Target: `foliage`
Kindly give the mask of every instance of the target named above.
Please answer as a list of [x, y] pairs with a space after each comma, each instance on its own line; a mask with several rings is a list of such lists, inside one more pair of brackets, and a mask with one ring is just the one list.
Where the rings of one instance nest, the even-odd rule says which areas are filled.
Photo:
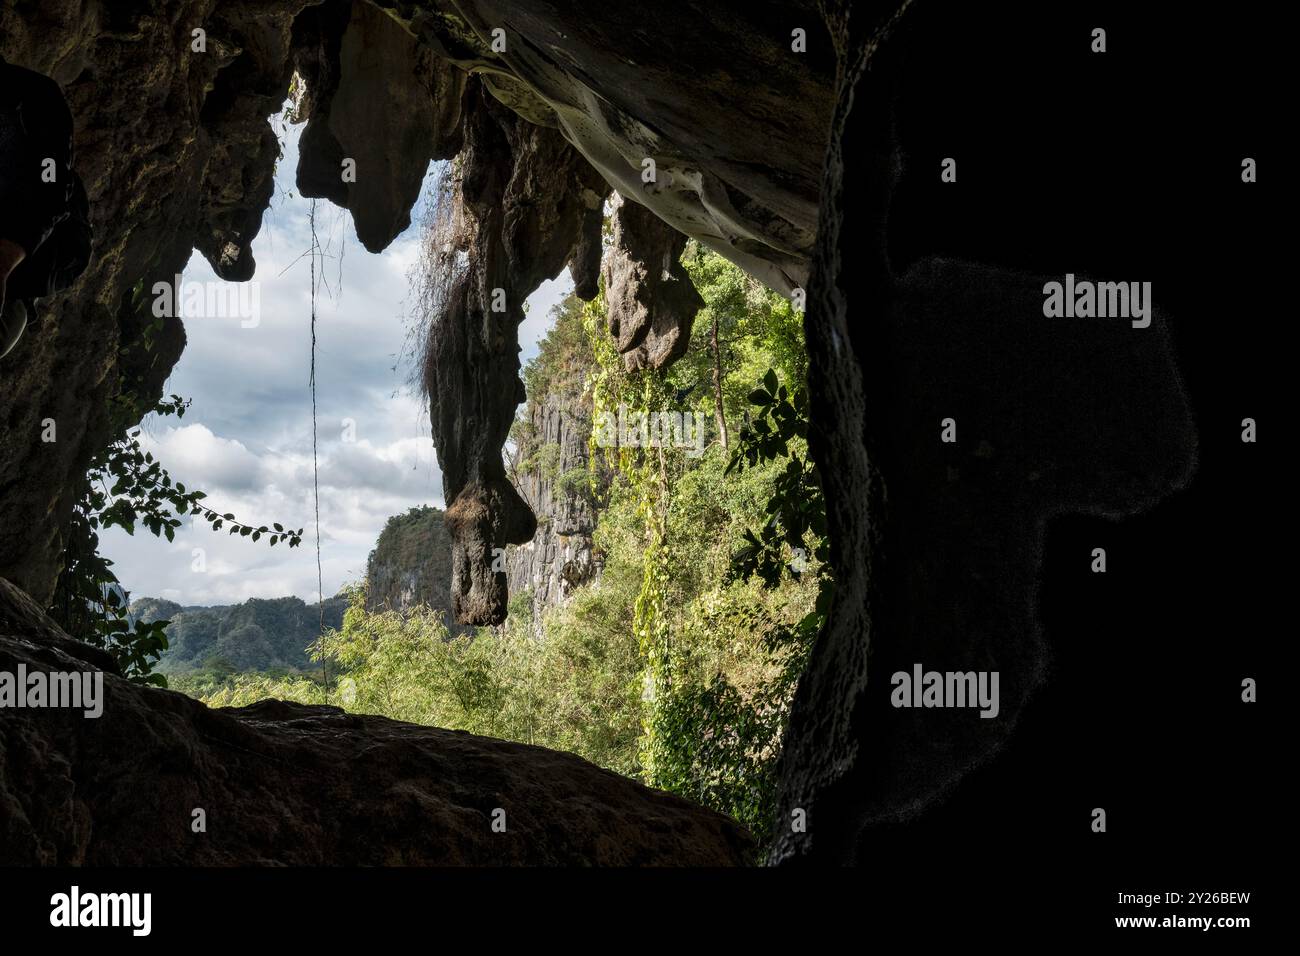
[[712, 367], [710, 333], [715, 317], [718, 322], [724, 401], [728, 418], [742, 418], [747, 410], [747, 393], [770, 366], [784, 382], [804, 382], [807, 375], [807, 357], [804, 344], [802, 316], [787, 299], [773, 292], [717, 254], [692, 239], [681, 259], [706, 305], [696, 316], [689, 351], [671, 370], [670, 378], [681, 387], [695, 386], [694, 397], [705, 400]]
[[786, 385], [779, 385], [775, 370], [768, 369], [761, 385], [750, 392], [749, 402], [760, 409], [756, 418], [740, 430], [738, 445], [727, 466], [725, 475], [764, 463], [785, 462], [785, 466], [777, 475], [766, 511], [769, 517], [757, 534], [748, 530], [744, 534], [748, 546], [737, 554], [737, 570], [744, 578], [757, 574], [769, 588], [777, 586], [784, 568], [796, 576], [806, 571], [805, 540], [810, 533], [819, 541], [813, 554], [820, 568], [825, 569], [829, 560], [825, 502], [815, 465], [804, 455], [790, 449], [795, 438], [807, 440], [807, 396], [803, 387], [790, 394]]
[[169, 644], [156, 665], [156, 670], [170, 679], [175, 675], [210, 669], [222, 672], [249, 671], [289, 674], [310, 672], [313, 668], [308, 646], [319, 638], [322, 617], [326, 627], [340, 627], [347, 600], [340, 598], [325, 599], [323, 608], [292, 596], [273, 599], [250, 599], [238, 605], [209, 607], [181, 607], [171, 602], [148, 599], [132, 600], [129, 613], [138, 621], [163, 620]]
[[[64, 629], [91, 644], [110, 651], [127, 677], [138, 682], [166, 686], [165, 677], [150, 671], [167, 646], [166, 621], [134, 621], [127, 610], [127, 597], [112, 569], [113, 562], [99, 553], [99, 530], [116, 526], [133, 535], [138, 525], [171, 542], [184, 514], [202, 516], [216, 531], [227, 525], [228, 532], [258, 541], [266, 534], [272, 546], [284, 540], [290, 548], [300, 544], [302, 529], [288, 531], [281, 525], [253, 527], [238, 521], [232, 513], [219, 514], [201, 502], [207, 494], [174, 481], [165, 469], [139, 444], [140, 429], [134, 427], [93, 459], [67, 530], [64, 561], [50, 613]], [[183, 417], [190, 401], [173, 396], [155, 404], [151, 410], [158, 415]]]
[[[603, 447], [593, 427], [589, 467], [551, 476], [565, 493], [589, 482], [599, 501], [592, 549], [601, 555], [601, 573], [532, 625], [529, 594], [514, 594], [507, 624], [470, 635], [449, 635], [440, 615], [417, 608], [406, 614], [369, 610], [361, 590], [354, 592], [342, 625], [321, 643], [332, 673], [341, 677], [329, 693], [309, 675], [192, 674], [177, 684], [213, 703], [239, 705], [267, 696], [332, 703], [351, 710], [472, 731], [575, 752], [600, 765], [730, 813], [766, 841], [775, 819], [776, 768], [789, 705], [830, 594], [825, 509], [816, 468], [808, 458], [801, 320], [785, 300], [757, 285], [720, 257], [691, 243], [682, 259], [707, 305], [697, 317], [686, 357], [666, 373], [627, 372], [608, 333], [603, 295], [584, 305], [573, 299], [558, 310], [556, 325], [525, 372], [530, 400], [549, 401], [566, 394], [594, 417], [618, 409], [690, 413], [710, 423], [715, 417], [714, 364], [721, 365], [722, 412], [736, 424], [729, 449], [715, 433], [701, 456], [673, 447]], [[526, 415], [516, 423], [517, 474], [540, 476], [548, 462]], [[718, 318], [720, 354], [711, 354], [713, 318]]]
[[784, 574], [800, 581], [809, 571], [817, 586], [813, 607], [792, 627], [777, 627], [766, 636], [771, 648], [785, 651], [785, 665], [773, 686], [791, 694], [806, 665], [814, 641], [826, 620], [833, 594], [833, 577], [830, 562], [826, 505], [819, 475], [804, 446], [808, 428], [806, 391], [801, 385], [791, 394], [772, 369], [767, 370], [762, 383], [749, 394], [750, 402], [761, 409], [754, 421], [741, 429], [738, 444], [723, 474], [743, 473], [747, 469], [776, 466], [771, 495], [764, 509], [767, 519], [757, 534], [748, 528], [744, 533], [745, 545], [733, 555], [733, 574], [743, 580], [759, 579], [767, 590], [780, 588]]
[[[706, 422], [717, 411], [711, 382], [714, 364], [720, 365], [722, 414], [742, 423], [733, 453], [715, 443], [697, 460], [674, 448], [597, 448], [593, 431], [593, 457], [602, 453], [619, 474], [597, 532], [611, 556], [623, 549], [642, 569], [630, 622], [639, 646], [642, 732], [637, 758], [644, 779], [737, 816], [764, 838], [770, 831], [775, 795], [775, 768], [789, 703], [829, 597], [824, 503], [818, 478], [806, 452], [806, 402], [801, 384], [806, 371], [800, 318], [785, 300], [758, 285], [721, 257], [692, 243], [682, 258], [706, 305], [695, 320], [688, 354], [667, 373], [627, 373], [605, 330], [603, 299], [598, 298], [586, 310], [585, 324], [594, 362], [587, 382], [597, 416], [619, 407], [689, 413]], [[711, 354], [714, 318], [718, 325], [719, 354]], [[793, 391], [778, 382], [781, 376], [798, 384]], [[622, 541], [608, 540], [621, 527]]]
[[366, 611], [364, 589], [353, 588], [341, 628], [327, 632], [321, 646], [333, 679], [329, 693], [314, 676], [247, 673], [192, 672], [172, 679], [173, 687], [202, 698], [212, 706], [241, 706], [269, 697], [312, 703], [330, 703], [348, 710], [510, 739], [575, 752], [599, 764], [630, 775], [637, 770], [629, 755], [634, 753], [638, 730], [635, 718], [636, 699], [624, 677], [635, 665], [635, 651], [626, 640], [607, 640], [611, 635], [628, 633], [606, 603], [591, 592], [576, 597], [566, 621], [550, 629], [544, 643], [532, 639], [525, 613], [502, 628], [452, 637], [437, 614], [423, 607], [407, 613]]

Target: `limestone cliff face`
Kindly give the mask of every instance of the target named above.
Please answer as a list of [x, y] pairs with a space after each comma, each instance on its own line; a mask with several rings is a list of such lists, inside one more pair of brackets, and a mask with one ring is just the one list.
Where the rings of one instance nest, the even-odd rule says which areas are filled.
[[442, 510], [425, 505], [388, 519], [367, 561], [367, 609], [373, 612], [389, 610], [404, 612], [420, 606], [439, 612], [452, 633], [461, 630], [450, 616], [451, 539]]
[[599, 556], [593, 552], [592, 539], [597, 516], [593, 502], [605, 478], [598, 469], [593, 469], [588, 446], [592, 422], [590, 402], [572, 384], [530, 399], [527, 412], [531, 438], [520, 456], [532, 461], [515, 476], [516, 485], [537, 516], [539, 529], [530, 542], [507, 551], [507, 573], [512, 594], [529, 593], [534, 628], [539, 626], [544, 610], [562, 603], [576, 587], [597, 577], [600, 565]]

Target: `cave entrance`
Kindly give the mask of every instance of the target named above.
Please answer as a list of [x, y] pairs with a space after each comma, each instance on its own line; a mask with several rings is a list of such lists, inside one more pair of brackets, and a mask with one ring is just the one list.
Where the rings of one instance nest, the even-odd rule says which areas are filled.
[[[551, 264], [486, 288], [467, 280], [505, 218], [465, 186], [482, 181], [462, 158], [429, 165], [407, 227], [375, 255], [349, 211], [299, 195], [300, 148], [313, 134], [295, 125], [293, 100], [271, 122], [282, 142], [271, 204], [251, 251], [257, 274], [235, 287], [195, 255], [163, 299], [184, 322], [189, 342], [164, 391], [188, 402], [184, 416], [146, 420], [138, 445], [189, 493], [202, 487], [213, 513], [188, 518], [163, 545], [108, 528], [102, 539], [131, 595], [128, 614], [142, 623], [165, 621], [169, 644], [157, 667], [173, 687], [215, 705], [244, 705], [271, 698], [317, 703], [564, 750], [733, 815], [762, 838], [774, 815], [776, 760], [793, 691], [830, 599], [827, 532], [819, 478], [807, 452], [807, 363], [801, 311], [727, 260], [615, 194], [583, 192], [561, 214], [581, 223], [585, 246], [539, 230], [524, 249]], [[537, 523], [528, 535], [505, 541], [489, 519], [476, 538], [457, 525], [494, 512], [477, 493], [499, 479]], [[469, 329], [506, 330], [486, 376], [465, 376], [483, 357], [471, 349], [449, 364], [441, 353], [459, 315]], [[458, 582], [477, 564], [504, 605], [483, 622], [457, 608]], [[480, 134], [537, 138], [524, 156], [571, 149], [552, 131], [534, 132], [494, 107], [483, 107], [496, 127]], [[484, 441], [486, 419], [472, 404], [477, 388], [507, 414], [505, 442]], [[447, 477], [464, 463], [457, 496], [469, 518], [444, 510]], [[533, 170], [495, 169], [506, 195]], [[239, 248], [218, 258], [220, 268], [242, 260]]]

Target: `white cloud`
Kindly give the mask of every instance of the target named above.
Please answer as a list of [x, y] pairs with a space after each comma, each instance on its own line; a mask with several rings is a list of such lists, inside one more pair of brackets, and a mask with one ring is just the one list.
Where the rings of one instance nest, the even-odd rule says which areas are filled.
[[195, 487], [229, 490], [261, 488], [265, 483], [260, 459], [239, 441], [217, 437], [206, 425], [195, 423], [179, 427], [169, 427], [160, 434], [141, 435], [141, 446], [164, 463], [173, 479]]

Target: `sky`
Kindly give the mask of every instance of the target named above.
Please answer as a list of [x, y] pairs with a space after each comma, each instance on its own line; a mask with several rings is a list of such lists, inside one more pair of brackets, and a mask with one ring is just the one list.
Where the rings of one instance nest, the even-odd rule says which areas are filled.
[[[213, 531], [204, 520], [188, 516], [171, 543], [140, 528], [132, 537], [116, 527], [101, 534], [101, 549], [132, 598], [160, 597], [185, 605], [213, 605], [293, 595], [313, 603], [317, 597], [312, 455], [310, 316], [310, 201], [298, 195], [294, 181], [301, 128], [275, 121], [285, 153], [277, 168], [275, 197], [252, 248], [258, 266], [251, 286], [244, 288], [219, 281], [203, 257], [194, 253], [181, 279], [186, 292], [200, 283], [243, 297], [244, 308], [185, 316], [187, 344], [163, 391], [193, 400], [184, 418], [150, 416], [142, 423], [141, 446], [160, 460], [174, 480], [207, 492], [206, 505], [254, 526], [276, 522], [305, 532], [297, 549]], [[324, 253], [324, 277], [317, 294], [317, 414], [323, 590], [327, 596], [364, 577], [367, 557], [388, 517], [421, 504], [444, 505], [425, 403], [409, 385], [411, 355], [405, 345], [411, 311], [408, 274], [418, 258], [422, 214], [436, 168], [432, 164], [410, 226], [379, 256], [360, 246], [348, 211], [317, 201], [316, 232]], [[527, 318], [520, 328], [521, 361], [532, 358], [551, 321], [550, 311], [573, 287], [566, 271], [529, 297]]]

